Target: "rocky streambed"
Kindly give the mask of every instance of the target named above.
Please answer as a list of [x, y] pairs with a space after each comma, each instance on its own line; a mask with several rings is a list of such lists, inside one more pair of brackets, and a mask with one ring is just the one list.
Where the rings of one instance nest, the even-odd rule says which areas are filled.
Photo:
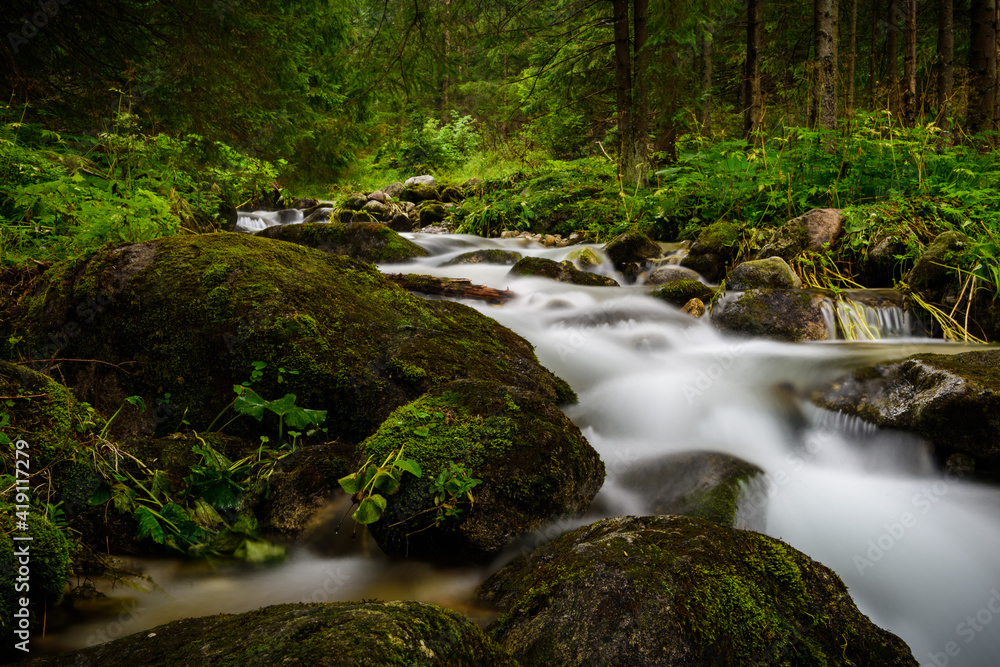
[[[913, 664], [949, 655], [950, 664], [988, 665], [1000, 649], [1000, 633], [986, 624], [966, 643], [964, 618], [988, 607], [996, 577], [998, 490], [977, 480], [996, 468], [991, 406], [993, 353], [917, 337], [892, 296], [859, 295], [846, 311], [827, 295], [803, 291], [783, 258], [713, 276], [705, 242], [686, 253], [628, 236], [606, 247], [395, 232], [354, 215], [346, 222], [273, 225], [263, 233], [181, 237], [110, 249], [18, 279], [27, 288], [6, 300], [8, 357], [35, 362], [0, 367], [8, 414], [48, 475], [32, 482], [62, 514], [35, 507], [40, 586], [32, 592], [35, 634], [66, 588], [115, 565], [106, 554], [160, 556], [182, 551], [263, 561], [287, 549], [288, 562], [224, 578], [240, 591], [218, 595], [218, 577], [193, 578], [178, 618], [285, 603], [253, 612], [151, 625], [155, 611], [124, 624], [117, 607], [76, 637], [84, 644], [113, 623], [133, 635], [70, 655], [39, 658], [40, 664], [200, 664], [263, 664], [286, 658], [304, 664]], [[455, 568], [463, 593], [433, 599], [469, 612], [482, 625], [432, 603], [361, 601], [400, 558]], [[387, 506], [366, 540], [334, 535], [349, 501], [336, 480], [398, 456], [419, 464], [420, 476], [403, 470], [379, 488]], [[503, 306], [422, 298], [397, 287], [382, 272], [460, 279], [517, 295]], [[701, 315], [723, 277], [743, 294]], [[11, 618], [13, 580], [4, 578], [4, 620]], [[453, 586], [428, 569], [402, 576]], [[83, 586], [62, 605], [85, 608]], [[891, 342], [833, 342], [839, 338], [891, 338]], [[170, 603], [139, 595], [140, 606]]]

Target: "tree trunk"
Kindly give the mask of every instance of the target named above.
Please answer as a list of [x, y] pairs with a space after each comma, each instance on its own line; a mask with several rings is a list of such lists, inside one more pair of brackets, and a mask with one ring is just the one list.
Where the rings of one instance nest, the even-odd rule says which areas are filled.
[[648, 37], [648, 0], [633, 0], [633, 32], [634, 38], [632, 80], [633, 97], [634, 151], [633, 173], [626, 180], [630, 185], [648, 186], [648, 163], [647, 159], [648, 131], [648, 99], [647, 91], [648, 51], [646, 44]]
[[857, 50], [857, 26], [858, 0], [852, 0], [850, 18], [849, 46], [850, 50], [847, 79], [847, 85], [846, 112], [849, 116], [853, 115], [855, 100], [855, 82]]
[[937, 121], [946, 136], [949, 132], [953, 106], [952, 99], [954, 84], [954, 23], [953, 0], [939, 0], [938, 5], [938, 41], [937, 45], [938, 59], [937, 85], [938, 91], [938, 114]]
[[700, 121], [702, 135], [708, 138], [711, 134], [711, 118], [713, 74], [713, 25], [710, 21], [705, 23], [701, 45], [701, 108]]
[[878, 14], [879, 0], [872, 0], [872, 16], [870, 33], [869, 58], [868, 107], [871, 111], [875, 109], [876, 53], [876, 30], [878, 23], [877, 18]]
[[886, 44], [887, 61], [886, 68], [886, 80], [888, 91], [888, 108], [895, 115], [899, 114], [898, 56], [898, 8], [896, 0], [890, 0], [888, 12], [888, 18]]
[[744, 79], [745, 101], [744, 132], [751, 144], [756, 141], [755, 137], [760, 132], [763, 110], [760, 69], [761, 63], [761, 49], [763, 38], [763, 9], [762, 0], [748, 0], [747, 9], [747, 54]]
[[815, 100], [817, 107], [816, 119], [819, 125], [830, 131], [836, 130], [837, 122], [837, 96], [836, 92], [837, 76], [837, 46], [838, 0], [815, 0], [814, 5], [815, 29], [814, 28], [817, 77]]
[[906, 89], [904, 95], [904, 116], [906, 126], [911, 127], [915, 125], [917, 112], [916, 81], [916, 22], [917, 0], [906, 0], [905, 39], [904, 62], [904, 69], [906, 84]]
[[971, 38], [969, 59], [970, 81], [971, 88], [967, 113], [967, 131], [972, 134], [990, 129], [994, 103], [996, 62], [995, 43], [995, 14], [996, 0], [972, 0], [971, 11]]
[[630, 43], [629, 0], [613, 0], [613, 20], [614, 36], [616, 101], [620, 139], [619, 163], [618, 168], [622, 184], [631, 186], [640, 182], [643, 171], [641, 166], [644, 161], [638, 153], [638, 138], [633, 105], [633, 79]]

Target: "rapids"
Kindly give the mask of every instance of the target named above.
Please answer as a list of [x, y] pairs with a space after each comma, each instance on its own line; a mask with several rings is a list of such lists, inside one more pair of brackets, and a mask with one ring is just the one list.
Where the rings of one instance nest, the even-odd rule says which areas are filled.
[[[605, 461], [609, 477], [595, 504], [606, 516], [644, 512], [643, 502], [616, 483], [624, 472], [654, 457], [694, 449], [729, 453], [759, 465], [767, 475], [748, 487], [740, 510], [744, 523], [785, 541], [835, 570], [848, 586], [856, 603], [872, 620], [906, 640], [921, 665], [991, 667], [1000, 664], [1000, 489], [946, 476], [936, 469], [925, 444], [911, 435], [882, 431], [858, 420], [823, 411], [800, 399], [811, 387], [861, 365], [902, 358], [920, 351], [959, 352], [968, 347], [913, 337], [903, 313], [857, 307], [838, 315], [863, 323], [861, 338], [883, 341], [792, 344], [731, 338], [647, 295], [649, 287], [586, 288], [533, 278], [507, 278], [509, 267], [483, 264], [440, 266], [460, 253], [483, 248], [502, 248], [561, 261], [573, 248], [548, 248], [521, 240], [408, 234], [433, 255], [411, 264], [380, 267], [387, 273], [410, 272], [462, 278], [517, 293], [520, 297], [502, 307], [468, 303], [531, 341], [541, 362], [572, 385], [580, 401], [566, 410]], [[153, 572], [165, 592], [136, 594], [141, 613], [109, 623], [107, 619], [79, 625], [61, 639], [62, 647], [79, 646], [113, 636], [138, 631], [181, 616], [243, 611], [278, 602], [343, 600], [369, 597], [429, 600], [465, 609], [469, 594], [486, 573], [481, 571], [439, 572], [419, 566], [391, 566], [353, 554], [329, 559], [298, 552], [281, 566], [247, 574], [232, 572], [195, 576]], [[546, 531], [547, 538], [574, 526], [565, 525]], [[254, 225], [273, 224], [258, 217]]]

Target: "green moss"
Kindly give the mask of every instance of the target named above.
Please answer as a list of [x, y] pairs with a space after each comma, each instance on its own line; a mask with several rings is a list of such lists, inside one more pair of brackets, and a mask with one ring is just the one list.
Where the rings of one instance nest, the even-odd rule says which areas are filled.
[[676, 280], [668, 283], [653, 290], [650, 295], [680, 308], [693, 298], [697, 298], [707, 302], [715, 295], [714, 290], [703, 283], [695, 280]]
[[270, 227], [258, 233], [258, 236], [281, 240], [372, 263], [400, 263], [428, 255], [427, 251], [401, 236], [396, 232], [385, 225], [373, 222], [365, 223], [357, 222], [348, 224], [332, 222], [330, 223], [308, 223]]
[[543, 277], [558, 281], [587, 286], [618, 286], [618, 282], [609, 277], [579, 270], [571, 261], [556, 262], [550, 259], [538, 257], [523, 257], [511, 268], [510, 275], [521, 276], [534, 276]]
[[[435, 560], [481, 560], [496, 553], [508, 540], [554, 515], [584, 510], [604, 479], [603, 465], [574, 425], [548, 401], [531, 392], [492, 383], [459, 381], [428, 393], [391, 414], [376, 433], [360, 445], [360, 457], [381, 461], [401, 448], [404, 457], [418, 461], [425, 475], [421, 480], [404, 474], [399, 493], [391, 497], [384, 517], [371, 528], [381, 547], [389, 553], [417, 555], [432, 553]], [[466, 519], [446, 523], [440, 530], [419, 532], [432, 522], [434, 513], [420, 514], [435, 506], [432, 480], [452, 462], [468, 467], [472, 476], [484, 482], [472, 492], [477, 498]]]
[[742, 229], [738, 224], [725, 221], [720, 221], [709, 225], [701, 230], [695, 242], [701, 251], [719, 254], [728, 254], [739, 242], [742, 237]]

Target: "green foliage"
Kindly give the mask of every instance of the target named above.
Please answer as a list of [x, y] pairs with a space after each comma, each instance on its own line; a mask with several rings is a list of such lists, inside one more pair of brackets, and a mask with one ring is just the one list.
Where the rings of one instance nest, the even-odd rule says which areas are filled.
[[408, 472], [419, 478], [423, 475], [420, 466], [414, 461], [402, 458], [403, 448], [389, 453], [380, 466], [370, 456], [359, 471], [341, 478], [338, 482], [343, 490], [352, 496], [352, 505], [357, 504], [358, 508], [352, 516], [355, 522], [363, 525], [372, 523], [380, 519], [387, 505], [386, 496], [398, 492], [402, 472]]
[[459, 505], [467, 502], [471, 508], [474, 503], [474, 498], [470, 490], [479, 484], [482, 480], [472, 478], [471, 473], [465, 466], [457, 464], [453, 461], [449, 461], [447, 467], [442, 469], [434, 480], [433, 486], [435, 494], [434, 498], [435, 526], [439, 525], [450, 517], [458, 517], [462, 511]]
[[449, 122], [442, 124], [435, 118], [425, 118], [418, 114], [413, 115], [401, 142], [392, 142], [382, 148], [376, 156], [376, 163], [381, 155], [388, 154], [388, 167], [401, 167], [406, 170], [436, 170], [461, 164], [478, 148], [480, 140], [475, 121], [470, 115], [461, 116], [457, 111], [453, 111]]

